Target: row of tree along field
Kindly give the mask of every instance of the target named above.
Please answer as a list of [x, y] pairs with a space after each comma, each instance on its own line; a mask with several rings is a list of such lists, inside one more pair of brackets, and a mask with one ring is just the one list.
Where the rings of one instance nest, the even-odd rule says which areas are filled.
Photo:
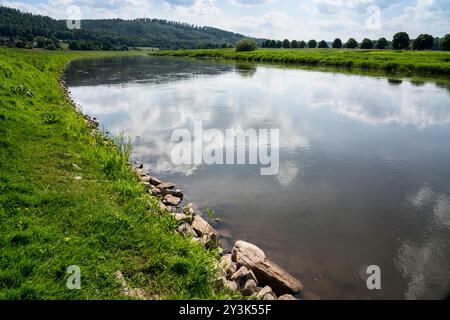
[[[365, 37], [360, 44], [353, 38], [349, 39], [344, 43], [341, 39], [337, 38], [331, 43], [331, 47], [337, 49], [343, 48], [352, 49], [379, 49], [383, 50], [387, 49], [400, 50], [405, 50], [409, 49], [416, 50], [439, 50], [450, 51], [450, 33], [441, 39], [428, 34], [421, 34], [415, 39], [411, 40], [409, 35], [405, 32], [400, 32], [395, 34], [392, 40], [390, 41], [383, 37], [377, 40], [372, 40]], [[329, 48], [330, 44], [323, 40], [318, 42], [315, 40], [309, 40], [308, 42], [295, 40], [291, 41], [285, 39], [284, 41], [278, 40], [264, 40], [261, 46], [263, 48], [290, 48], [294, 49], [301, 48]]]

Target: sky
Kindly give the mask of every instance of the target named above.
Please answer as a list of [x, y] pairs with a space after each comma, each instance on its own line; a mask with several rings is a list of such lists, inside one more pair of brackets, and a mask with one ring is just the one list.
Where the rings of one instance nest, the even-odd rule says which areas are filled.
[[30, 12], [49, 16], [60, 19], [71, 18], [78, 7], [82, 19], [95, 18], [158, 18], [186, 22], [197, 25], [206, 25], [261, 38], [309, 40], [313, 39], [331, 41], [337, 37], [344, 39], [351, 37], [361, 40], [366, 37], [376, 39], [383, 36], [390, 39], [398, 31], [408, 32], [412, 38], [422, 33], [427, 33], [440, 37], [450, 32], [450, 0], [277, 0], [34, 0], [0, 0], [0, 4]]

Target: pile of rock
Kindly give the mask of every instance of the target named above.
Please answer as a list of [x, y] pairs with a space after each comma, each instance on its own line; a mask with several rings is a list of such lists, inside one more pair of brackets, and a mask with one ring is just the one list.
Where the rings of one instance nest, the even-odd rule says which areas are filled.
[[184, 196], [183, 192], [179, 189], [175, 189], [175, 185], [168, 182], [164, 182], [157, 178], [153, 177], [148, 174], [144, 172], [142, 164], [138, 164], [134, 170], [136, 175], [141, 183], [147, 187], [150, 194], [156, 197], [162, 197], [161, 206], [164, 209], [168, 209], [168, 211], [172, 211], [181, 204]]
[[[218, 262], [217, 268], [220, 276], [217, 280], [217, 285], [235, 291], [239, 291], [245, 296], [267, 300], [297, 300], [294, 296], [302, 291], [303, 287], [302, 283], [290, 275], [279, 266], [269, 260], [261, 249], [250, 243], [237, 240], [231, 252], [222, 256]], [[137, 164], [134, 171], [140, 182], [146, 186], [150, 194], [161, 199], [160, 206], [164, 211], [173, 216], [178, 223], [177, 232], [184, 236], [189, 237], [208, 248], [219, 247], [219, 232], [212, 227], [194, 208], [192, 204], [187, 205], [182, 212], [177, 212], [184, 196], [181, 190], [175, 189], [175, 185], [151, 176], [145, 172], [142, 164]]]
[[245, 296], [250, 296], [266, 300], [297, 300], [293, 295], [301, 292], [303, 288], [303, 284], [290, 275], [279, 266], [269, 260], [261, 249], [250, 243], [242, 241], [237, 241], [234, 246], [231, 253], [225, 255], [220, 259], [218, 268], [221, 275], [218, 281], [228, 288], [233, 291], [238, 290]]

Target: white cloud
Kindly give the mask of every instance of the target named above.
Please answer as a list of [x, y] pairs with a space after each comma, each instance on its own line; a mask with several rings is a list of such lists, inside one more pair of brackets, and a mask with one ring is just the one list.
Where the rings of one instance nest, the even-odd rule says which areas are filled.
[[[111, 18], [115, 17], [126, 18], [148, 17], [190, 22], [194, 24], [215, 26], [254, 36], [281, 39], [322, 39], [330, 41], [337, 37], [344, 39], [352, 37], [360, 40], [365, 37], [376, 39], [382, 36], [390, 38], [398, 31], [407, 31], [413, 38], [420, 33], [429, 33], [439, 37], [450, 31], [450, 8], [448, 0], [300, 0], [285, 1], [273, 0], [230, 0], [226, 1], [208, 0], [102, 0], [98, 1], [88, 0], [42, 0], [33, 2], [8, 0], [1, 2], [7, 6], [18, 8], [22, 10], [58, 18], [65, 18], [68, 5], [78, 5], [86, 18]], [[366, 22], [370, 15], [367, 9], [375, 5], [381, 9], [381, 29], [368, 29]]]

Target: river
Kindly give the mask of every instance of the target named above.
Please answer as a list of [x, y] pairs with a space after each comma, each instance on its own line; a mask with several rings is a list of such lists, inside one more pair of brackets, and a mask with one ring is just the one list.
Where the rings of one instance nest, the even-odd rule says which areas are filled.
[[[198, 207], [213, 209], [220, 221], [216, 226], [224, 237], [224, 244], [230, 246], [234, 240], [247, 240], [261, 247], [269, 257], [303, 282], [307, 290], [323, 299], [440, 299], [450, 294], [450, 87], [427, 81], [390, 79], [386, 77], [308, 70], [276, 66], [164, 57], [119, 57], [75, 60], [65, 74], [73, 97], [86, 113], [99, 119], [105, 131], [113, 135], [124, 133], [132, 138], [134, 159], [143, 162], [157, 177], [176, 183]], [[176, 128], [192, 129], [196, 121], [201, 121], [204, 129], [276, 129], [280, 131], [279, 170], [275, 175], [262, 176], [260, 165], [174, 164], [170, 154], [176, 144], [170, 137]], [[368, 290], [366, 285], [367, 269], [371, 264], [381, 267], [381, 290]]]

